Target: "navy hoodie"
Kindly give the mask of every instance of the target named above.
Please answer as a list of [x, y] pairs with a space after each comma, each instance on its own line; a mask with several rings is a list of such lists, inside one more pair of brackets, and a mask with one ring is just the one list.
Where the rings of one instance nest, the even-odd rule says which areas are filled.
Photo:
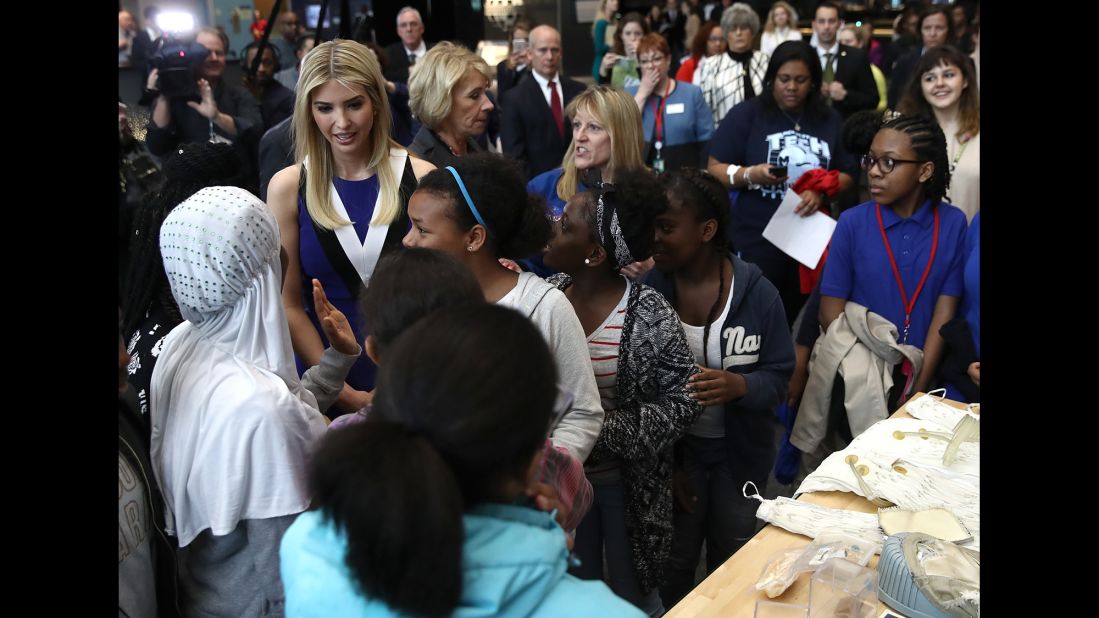
[[[735, 356], [738, 364], [726, 367], [728, 371], [741, 374], [747, 383], [747, 392], [742, 398], [725, 403], [725, 435], [729, 461], [735, 477], [753, 480], [762, 488], [770, 473], [775, 457], [774, 411], [787, 395], [787, 387], [795, 365], [794, 344], [778, 292], [774, 285], [763, 276], [759, 267], [730, 254], [734, 272], [733, 294], [728, 315], [721, 329], [722, 357], [724, 366]], [[675, 307], [674, 278], [657, 270], [651, 270], [643, 281], [661, 293]]]

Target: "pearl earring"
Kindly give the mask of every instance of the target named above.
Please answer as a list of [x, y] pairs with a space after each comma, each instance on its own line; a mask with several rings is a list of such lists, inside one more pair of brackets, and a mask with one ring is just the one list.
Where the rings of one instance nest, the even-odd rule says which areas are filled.
[[585, 257], [584, 262], [586, 265], [590, 264], [590, 259], [586, 258]]
[[474, 251], [474, 247], [471, 245], [470, 244], [467, 248], [468, 251], [470, 252]]

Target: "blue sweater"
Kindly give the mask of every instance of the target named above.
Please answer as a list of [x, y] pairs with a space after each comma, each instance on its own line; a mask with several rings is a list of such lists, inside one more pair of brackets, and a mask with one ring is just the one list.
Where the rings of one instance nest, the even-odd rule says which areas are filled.
[[[722, 358], [726, 370], [743, 375], [748, 389], [744, 396], [725, 405], [725, 437], [730, 465], [736, 478], [750, 479], [759, 484], [766, 481], [774, 463], [775, 441], [772, 421], [775, 408], [785, 399], [789, 380], [795, 365], [794, 344], [777, 289], [764, 277], [757, 266], [730, 254], [734, 272], [733, 294], [728, 315], [722, 327], [720, 338], [723, 343]], [[651, 270], [643, 281], [663, 294], [675, 306], [674, 279], [657, 270]]]
[[[482, 504], [471, 509], [463, 517], [466, 533], [462, 562], [463, 576], [461, 600], [452, 615], [461, 618], [500, 616], [590, 616], [594, 618], [643, 617], [643, 613], [615, 595], [601, 581], [583, 581], [567, 574], [565, 535], [550, 514], [524, 507], [499, 504]], [[346, 563], [347, 539], [315, 510], [301, 514], [283, 537], [280, 554], [281, 572], [286, 598], [287, 618], [337, 616], [347, 618], [389, 617], [402, 615], [379, 600], [363, 596]]]

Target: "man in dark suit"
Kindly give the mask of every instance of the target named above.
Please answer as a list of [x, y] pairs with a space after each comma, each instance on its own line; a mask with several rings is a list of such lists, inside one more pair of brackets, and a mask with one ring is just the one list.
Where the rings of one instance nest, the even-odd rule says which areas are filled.
[[659, 34], [665, 37], [672, 51], [673, 63], [679, 58], [684, 49], [685, 27], [688, 16], [679, 10], [678, 0], [666, 0], [666, 5], [658, 24], [655, 28]]
[[399, 11], [397, 18], [397, 31], [400, 41], [387, 46], [388, 64], [385, 75], [388, 81], [407, 83], [409, 79], [409, 68], [421, 60], [431, 46], [427, 45], [423, 39], [424, 29], [422, 19], [418, 10], [407, 5]]
[[556, 29], [543, 25], [533, 29], [530, 34], [531, 60], [532, 72], [504, 94], [501, 103], [503, 114], [501, 129], [502, 148], [506, 154], [522, 163], [528, 178], [559, 166], [571, 139], [571, 127], [563, 112], [570, 100], [585, 89], [584, 84], [560, 75], [558, 71], [562, 56], [560, 33]]
[[824, 74], [822, 94], [845, 119], [859, 110], [874, 109], [878, 104], [880, 99], [866, 52], [860, 49], [839, 44], [836, 36], [843, 20], [839, 5], [827, 0], [817, 7], [812, 25], [817, 38], [817, 50]]

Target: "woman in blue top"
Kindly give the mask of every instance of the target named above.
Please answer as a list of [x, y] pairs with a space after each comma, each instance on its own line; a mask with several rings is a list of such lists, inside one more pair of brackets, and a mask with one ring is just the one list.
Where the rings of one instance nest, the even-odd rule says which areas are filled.
[[380, 370], [371, 416], [364, 422], [326, 435], [310, 466], [309, 481], [314, 509], [301, 515], [285, 533], [279, 553], [287, 617], [319, 616], [643, 616], [640, 612], [613, 594], [602, 582], [581, 581], [567, 574], [567, 538], [550, 513], [537, 510], [528, 496], [541, 464], [542, 444], [553, 425], [557, 370], [549, 349], [537, 327], [513, 309], [477, 303], [449, 306], [423, 319], [396, 340]]
[[706, 151], [713, 129], [711, 116], [700, 89], [693, 84], [672, 79], [669, 75], [672, 57], [667, 41], [662, 35], [650, 33], [644, 36], [638, 45], [638, 56], [643, 74], [640, 86], [626, 88], [641, 110], [645, 140], [644, 161], [657, 172], [676, 169], [683, 166], [705, 168]]
[[[390, 109], [380, 65], [368, 48], [354, 41], [338, 40], [320, 44], [303, 59], [292, 123], [297, 163], [275, 174], [268, 188], [268, 205], [277, 217], [282, 245], [289, 257], [282, 294], [299, 371], [318, 363], [325, 346], [310, 295], [303, 293], [312, 277], [321, 280], [331, 302], [346, 315], [359, 342], [365, 338], [359, 324], [356, 299], [382, 253], [398, 247], [408, 227], [407, 202], [419, 178], [435, 166], [411, 156], [390, 138]], [[374, 380], [374, 364], [364, 354], [355, 365], [330, 416], [356, 411], [369, 403]]]
[[[945, 136], [933, 118], [897, 116], [885, 123], [877, 113], [854, 115], [849, 122], [864, 121], [880, 127], [861, 163], [867, 172], [872, 200], [843, 212], [832, 238], [821, 285], [820, 325], [825, 329], [843, 312], [846, 303], [851, 300], [890, 320], [897, 328], [900, 341], [923, 349], [923, 365], [915, 381], [914, 391], [926, 391], [944, 350], [940, 328], [954, 316], [962, 293], [965, 253], [966, 217], [959, 209], [943, 201], [951, 178]], [[889, 398], [891, 410], [904, 382], [895, 378], [894, 394]]]
[[[947, 325], [951, 332], [944, 328], [941, 332], [947, 341], [948, 353], [953, 353], [956, 357], [951, 364], [944, 359], [939, 376], [946, 389], [946, 398], [973, 403], [980, 403], [980, 352], [981, 348], [980, 333], [980, 211], [970, 223], [966, 237], [964, 275], [964, 293], [961, 300], [960, 316]], [[966, 328], [960, 327], [963, 321]]]
[[527, 183], [528, 192], [542, 196], [547, 202], [555, 218], [561, 217], [566, 201], [576, 193], [586, 191], [588, 187], [583, 182], [584, 176], [597, 170], [602, 182], [614, 182], [614, 170], [644, 168], [641, 156], [644, 144], [641, 115], [636, 104], [625, 92], [606, 86], [592, 86], [571, 100], [565, 113], [572, 123], [572, 142], [562, 161], [561, 167], [536, 176]]
[[[805, 172], [812, 169], [839, 170], [839, 193], [852, 189], [856, 162], [845, 150], [841, 141], [842, 118], [839, 113], [826, 105], [820, 94], [822, 71], [817, 53], [804, 41], [787, 41], [777, 47], [765, 74], [763, 93], [732, 108], [722, 121], [711, 140], [708, 171], [731, 190], [732, 214], [729, 239], [738, 256], [757, 265], [781, 293], [787, 318], [794, 320], [806, 298], [800, 290], [797, 262], [762, 237], [762, 233], [787, 192]], [[825, 202], [823, 194], [806, 189], [796, 210], [803, 217], [816, 212]], [[770, 167], [786, 168], [785, 174], [771, 174]]]

